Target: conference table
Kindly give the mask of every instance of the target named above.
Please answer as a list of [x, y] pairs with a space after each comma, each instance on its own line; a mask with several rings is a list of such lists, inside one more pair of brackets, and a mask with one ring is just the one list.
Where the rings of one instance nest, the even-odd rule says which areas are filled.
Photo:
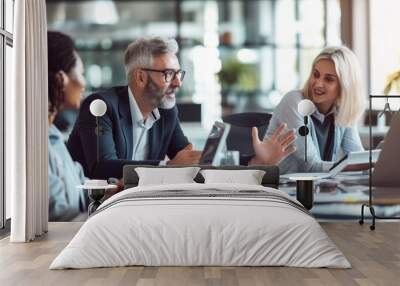
[[[310, 211], [316, 218], [329, 220], [342, 219], [359, 219], [361, 212], [361, 205], [369, 202], [369, 184], [368, 186], [369, 177], [368, 173], [358, 172], [346, 172], [338, 174], [335, 178], [327, 179], [321, 179], [314, 182], [315, 187], [314, 192], [314, 206]], [[372, 200], [377, 216], [400, 216], [400, 187], [372, 187]], [[285, 179], [281, 179], [279, 189], [287, 193], [292, 196], [296, 197], [296, 182]], [[368, 210], [364, 211], [367, 217], [371, 215]]]
[[[320, 220], [326, 220], [359, 219], [361, 212], [361, 205], [369, 202], [368, 188], [368, 173], [356, 172], [346, 172], [338, 174], [334, 179], [323, 179], [315, 181], [314, 206], [310, 211], [314, 216]], [[374, 205], [375, 211], [378, 216], [400, 216], [400, 188], [373, 188], [373, 192], [372, 200]], [[182, 127], [185, 133], [197, 150], [202, 150], [209, 131], [198, 123], [182, 123]], [[292, 196], [296, 197], [296, 182], [283, 179], [281, 179], [279, 189], [287, 193]], [[369, 210], [365, 210], [366, 218], [370, 216]]]

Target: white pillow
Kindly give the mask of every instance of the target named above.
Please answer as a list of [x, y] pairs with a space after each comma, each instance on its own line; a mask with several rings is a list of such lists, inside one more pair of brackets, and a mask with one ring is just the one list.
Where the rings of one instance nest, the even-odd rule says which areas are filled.
[[204, 170], [200, 171], [205, 180], [205, 183], [229, 183], [244, 184], [257, 185], [261, 185], [264, 176], [266, 172], [261, 170], [215, 170], [209, 169], [211, 170]]
[[138, 175], [139, 179], [138, 186], [157, 185], [174, 184], [195, 183], [193, 179], [195, 178], [197, 174], [200, 169], [199, 167], [192, 167], [170, 168], [153, 168], [139, 167], [134, 169]]

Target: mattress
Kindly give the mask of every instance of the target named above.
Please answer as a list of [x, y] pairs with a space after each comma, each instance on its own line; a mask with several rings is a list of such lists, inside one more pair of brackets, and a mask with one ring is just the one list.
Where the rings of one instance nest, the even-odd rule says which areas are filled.
[[99, 208], [84, 224], [72, 240], [50, 265], [50, 269], [112, 267], [137, 265], [152, 266], [276, 266], [350, 268], [350, 264], [343, 254], [330, 239], [320, 225], [300, 203], [277, 189], [254, 185], [226, 184], [203, 184], [193, 183], [156, 186], [145, 186], [128, 189], [115, 195], [104, 202]]

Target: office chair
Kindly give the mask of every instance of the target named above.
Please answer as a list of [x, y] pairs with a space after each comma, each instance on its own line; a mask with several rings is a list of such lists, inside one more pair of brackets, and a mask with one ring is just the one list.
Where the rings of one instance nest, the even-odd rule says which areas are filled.
[[249, 113], [241, 113], [233, 114], [226, 116], [222, 118], [223, 122], [231, 124], [231, 128], [226, 141], [227, 145], [227, 150], [239, 150], [241, 157], [254, 155], [254, 150], [252, 146], [252, 141], [251, 128], [254, 126], [258, 128], [259, 137], [262, 141], [267, 130], [269, 122], [272, 116], [271, 114], [267, 113], [247, 112]]

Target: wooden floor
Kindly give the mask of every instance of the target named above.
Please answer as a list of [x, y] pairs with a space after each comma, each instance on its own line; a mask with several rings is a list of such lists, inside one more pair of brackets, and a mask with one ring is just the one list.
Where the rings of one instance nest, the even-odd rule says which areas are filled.
[[0, 240], [0, 285], [48, 285], [57, 286], [66, 285], [70, 286], [91, 285], [165, 285], [169, 286], [186, 285], [315, 285], [400, 285], [400, 222], [379, 222], [375, 231], [370, 231], [367, 225], [360, 226], [357, 222], [322, 223], [323, 227], [331, 238], [343, 252], [354, 268], [348, 270], [328, 269], [311, 269], [280, 267], [132, 267], [77, 270], [48, 270], [49, 264], [68, 242], [80, 227], [82, 223], [51, 223], [49, 233], [42, 238], [28, 244], [10, 244], [8, 238]]

